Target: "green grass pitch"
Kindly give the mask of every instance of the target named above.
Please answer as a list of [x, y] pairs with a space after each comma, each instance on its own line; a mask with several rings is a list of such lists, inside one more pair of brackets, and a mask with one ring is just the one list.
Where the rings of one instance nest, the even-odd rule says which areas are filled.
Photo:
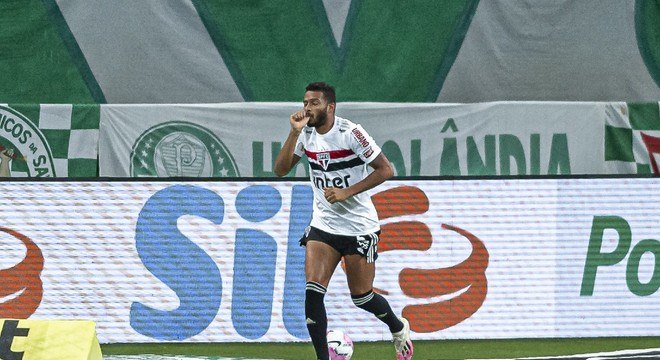
[[[432, 359], [486, 359], [543, 356], [553, 356], [635, 349], [660, 348], [660, 336], [658, 337], [611, 338], [583, 338], [496, 340], [461, 340], [415, 341], [415, 360]], [[161, 343], [139, 344], [102, 344], [103, 355], [129, 355], [146, 354], [232, 357], [258, 359], [314, 359], [314, 353], [311, 343]], [[395, 359], [392, 342], [356, 342], [353, 360], [371, 359]]]

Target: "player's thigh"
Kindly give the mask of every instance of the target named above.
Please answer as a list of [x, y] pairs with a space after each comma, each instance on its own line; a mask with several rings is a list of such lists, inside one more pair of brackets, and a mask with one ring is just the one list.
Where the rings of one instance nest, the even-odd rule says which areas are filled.
[[312, 240], [311, 239], [307, 241], [305, 248], [306, 249], [305, 258], [306, 256], [305, 265], [306, 282], [313, 281], [327, 287], [334, 271], [341, 258], [340, 253], [329, 245], [320, 241]]
[[344, 256], [345, 267], [349, 289], [352, 295], [360, 295], [372, 290], [375, 276], [375, 262], [368, 263], [366, 257], [357, 254], [355, 255], [348, 255]]

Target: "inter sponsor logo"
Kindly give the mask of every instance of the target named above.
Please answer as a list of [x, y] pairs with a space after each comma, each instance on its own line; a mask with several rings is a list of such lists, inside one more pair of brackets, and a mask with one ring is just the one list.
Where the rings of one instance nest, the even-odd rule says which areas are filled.
[[313, 182], [315, 187], [319, 189], [323, 189], [328, 187], [341, 188], [345, 188], [351, 185], [349, 183], [350, 174], [343, 177], [337, 176], [339, 177], [333, 177], [329, 178], [324, 175], [320, 176], [313, 176]]

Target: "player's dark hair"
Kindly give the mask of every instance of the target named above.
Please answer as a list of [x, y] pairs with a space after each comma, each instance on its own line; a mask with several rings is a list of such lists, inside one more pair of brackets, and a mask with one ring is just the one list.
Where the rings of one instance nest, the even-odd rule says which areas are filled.
[[324, 96], [328, 103], [336, 103], [335, 88], [332, 86], [324, 82], [314, 82], [307, 85], [306, 91], [318, 91], [322, 92]]

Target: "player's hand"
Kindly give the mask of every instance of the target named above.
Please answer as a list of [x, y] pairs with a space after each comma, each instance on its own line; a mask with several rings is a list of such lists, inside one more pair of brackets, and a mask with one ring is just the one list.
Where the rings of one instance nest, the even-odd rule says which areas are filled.
[[329, 203], [334, 204], [334, 203], [346, 200], [349, 196], [349, 194], [347, 190], [343, 188], [339, 188], [327, 187], [323, 189], [324, 191], [324, 196]]
[[302, 130], [307, 124], [310, 118], [311, 117], [305, 116], [305, 110], [301, 110], [294, 113], [290, 116], [290, 121], [292, 129], [298, 133], [300, 133]]

